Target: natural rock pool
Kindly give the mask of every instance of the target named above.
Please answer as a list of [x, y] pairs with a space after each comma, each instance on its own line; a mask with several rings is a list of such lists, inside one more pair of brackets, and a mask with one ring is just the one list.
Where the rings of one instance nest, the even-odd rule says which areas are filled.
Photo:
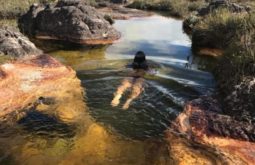
[[[58, 108], [67, 109], [78, 109], [85, 112], [80, 121], [75, 121], [75, 125], [62, 122], [53, 117], [37, 111], [31, 111], [11, 127], [7, 124], [2, 124], [0, 128], [0, 164], [49, 164], [60, 164], [113, 165], [117, 164], [134, 165], [175, 164], [174, 158], [180, 152], [180, 157], [185, 151], [180, 145], [174, 148], [175, 153], [171, 153], [168, 145], [164, 139], [164, 132], [182, 110], [185, 102], [212, 92], [214, 88], [214, 80], [212, 75], [206, 71], [205, 64], [210, 62], [210, 60], [192, 56], [190, 38], [182, 30], [182, 21], [158, 15], [140, 18], [133, 18], [129, 20], [117, 20], [114, 26], [122, 34], [122, 38], [111, 46], [103, 47], [65, 48], [48, 52], [54, 57], [66, 65], [70, 65], [77, 72], [77, 76], [81, 81], [82, 87], [74, 85], [71, 97], [64, 95], [59, 96], [63, 100]], [[129, 90], [123, 95], [118, 106], [112, 107], [111, 102], [117, 89], [125, 78], [133, 79], [127, 75], [132, 71], [125, 66], [131, 63], [136, 51], [143, 51], [147, 54], [147, 58], [156, 74], [149, 74], [145, 76], [143, 83], [143, 92], [131, 102], [127, 110], [122, 109], [123, 104], [128, 98], [131, 91]], [[214, 155], [200, 148], [202, 157], [208, 157], [214, 164]], [[55, 108], [48, 105], [48, 111]], [[80, 95], [85, 90], [85, 96]], [[38, 107], [44, 109], [46, 107]], [[183, 159], [190, 159], [185, 157]]]

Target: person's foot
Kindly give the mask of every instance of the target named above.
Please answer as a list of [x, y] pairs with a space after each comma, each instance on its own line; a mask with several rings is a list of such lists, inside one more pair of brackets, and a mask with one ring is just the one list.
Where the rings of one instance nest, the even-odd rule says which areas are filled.
[[124, 104], [122, 108], [123, 110], [127, 110], [129, 107], [129, 105], [128, 104]]
[[117, 94], [114, 98], [111, 103], [112, 106], [115, 107], [119, 105], [121, 96], [120, 94]]
[[122, 108], [123, 110], [127, 110], [129, 108], [131, 101], [132, 100], [127, 100], [123, 106]]
[[118, 106], [120, 101], [118, 100], [112, 100], [111, 104], [113, 108], [114, 107]]

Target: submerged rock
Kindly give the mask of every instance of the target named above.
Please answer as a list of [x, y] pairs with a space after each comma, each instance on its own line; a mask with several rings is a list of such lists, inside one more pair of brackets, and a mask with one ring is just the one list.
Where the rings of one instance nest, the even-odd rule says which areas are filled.
[[[10, 116], [16, 116], [25, 111], [34, 110], [40, 110], [44, 112], [48, 111], [50, 113], [58, 116], [62, 121], [75, 121], [81, 114], [84, 111], [83, 94], [79, 79], [77, 79], [75, 71], [70, 68], [63, 65], [48, 55], [39, 55], [21, 59], [11, 63], [7, 63], [0, 66], [0, 71], [1, 75], [0, 80], [0, 118], [7, 118]], [[78, 107], [82, 106], [82, 108]]]
[[[221, 109], [217, 101], [211, 98], [204, 97], [190, 102], [185, 106], [184, 112], [179, 115], [173, 124], [173, 128], [179, 132], [186, 134], [188, 138], [194, 140], [199, 143], [216, 149], [220, 151], [230, 161], [237, 162], [235, 161], [242, 162], [241, 164], [251, 164], [255, 161], [255, 157], [253, 153], [255, 152], [255, 126], [249, 122], [239, 121], [229, 116], [221, 114]], [[169, 134], [170, 132], [166, 133]]]
[[54, 4], [50, 5], [39, 5], [35, 4], [30, 7], [29, 11], [20, 18], [18, 22], [20, 30], [26, 34], [35, 37], [39, 39], [44, 39], [61, 40], [68, 41], [81, 44], [108, 44], [120, 38], [120, 33], [113, 28], [107, 20], [105, 20], [104, 16], [97, 12], [95, 8], [88, 6], [85, 2], [78, 0], [60, 0], [55, 6]]
[[19, 57], [29, 55], [33, 55], [42, 53], [41, 50], [37, 49], [33, 43], [29, 41], [29, 39], [19, 32], [14, 30], [14, 29], [7, 27], [1, 27], [0, 30], [0, 54], [4, 55], [8, 55], [14, 57]]

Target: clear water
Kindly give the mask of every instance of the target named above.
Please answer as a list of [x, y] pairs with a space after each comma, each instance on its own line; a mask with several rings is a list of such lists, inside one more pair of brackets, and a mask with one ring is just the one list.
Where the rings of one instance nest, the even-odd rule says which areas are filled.
[[[155, 15], [147, 18], [135, 18], [128, 20], [118, 20], [114, 25], [122, 34], [122, 38], [114, 44], [104, 47], [83, 47], [78, 48], [68, 47], [48, 52], [65, 64], [70, 66], [77, 71], [77, 75], [81, 82], [82, 87], [74, 87], [75, 91], [87, 90], [85, 96], [77, 95], [64, 101], [62, 110], [76, 108], [85, 111], [81, 121], [77, 121], [75, 125], [61, 122], [53, 116], [33, 110], [19, 120], [17, 124], [2, 124], [0, 130], [0, 164], [61, 164], [94, 165], [135, 164], [139, 165], [174, 164], [173, 155], [164, 139], [164, 131], [169, 127], [171, 123], [182, 110], [185, 102], [214, 91], [214, 78], [209, 72], [203, 71], [205, 63], [208, 63], [208, 59], [196, 58], [192, 56], [190, 38], [182, 32], [182, 21]], [[132, 61], [135, 53], [140, 50], [145, 52], [151, 67], [156, 74], [146, 74], [142, 85], [144, 89], [140, 95], [133, 100], [126, 111], [121, 108], [132, 92], [129, 88], [121, 98], [118, 106], [114, 107], [111, 104], [114, 94], [124, 79], [128, 79], [132, 82], [136, 81], [128, 75], [133, 71], [125, 66]]]

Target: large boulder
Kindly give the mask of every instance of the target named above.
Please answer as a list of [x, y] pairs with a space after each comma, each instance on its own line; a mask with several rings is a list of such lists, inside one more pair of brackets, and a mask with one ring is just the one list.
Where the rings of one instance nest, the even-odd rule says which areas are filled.
[[61, 40], [68, 41], [81, 44], [106, 44], [111, 43], [116, 40], [120, 37], [120, 33], [113, 28], [109, 22], [105, 19], [103, 15], [97, 12], [95, 8], [88, 6], [85, 2], [77, 0], [62, 0], [56, 4], [41, 5], [35, 4], [30, 7], [29, 11], [20, 18], [18, 22], [19, 27], [21, 31], [30, 36], [35, 37], [41, 39], [46, 39]]
[[67, 122], [75, 122], [85, 110], [85, 105], [83, 101], [83, 91], [79, 80], [76, 76], [76, 72], [70, 68], [63, 65], [48, 55], [38, 55], [36, 56], [31, 56], [9, 63], [2, 64], [0, 67], [0, 121], [19, 116], [30, 110], [38, 110], [55, 115], [61, 120]]
[[41, 50], [37, 49], [33, 43], [29, 41], [29, 39], [19, 32], [9, 27], [1, 27], [0, 30], [0, 54], [3, 55], [8, 55], [12, 57], [19, 57], [29, 55], [41, 54]]

